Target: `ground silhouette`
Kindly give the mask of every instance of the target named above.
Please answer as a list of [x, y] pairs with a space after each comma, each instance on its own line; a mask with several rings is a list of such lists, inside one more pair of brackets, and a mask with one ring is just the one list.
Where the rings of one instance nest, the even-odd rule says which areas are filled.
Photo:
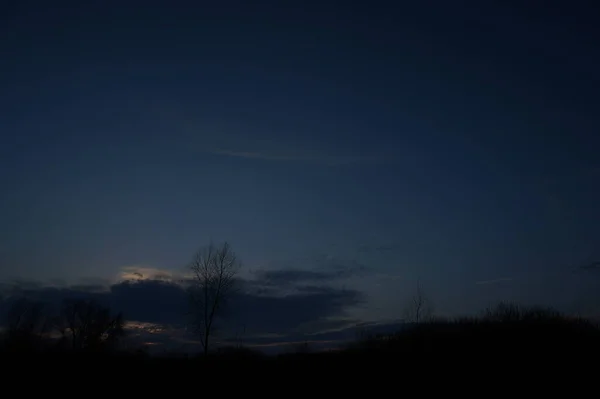
[[103, 350], [87, 351], [79, 347], [61, 346], [54, 340], [40, 336], [34, 341], [35, 331], [27, 331], [27, 340], [5, 335], [2, 345], [2, 361], [9, 373], [32, 375], [38, 373], [48, 376], [53, 373], [77, 377], [77, 381], [95, 381], [98, 377], [119, 384], [157, 384], [168, 381], [181, 381], [182, 387], [200, 380], [211, 381], [249, 379], [249, 383], [256, 383], [256, 378], [267, 378], [271, 381], [285, 381], [295, 384], [348, 384], [369, 381], [374, 384], [394, 385], [397, 379], [416, 384], [418, 389], [424, 389], [429, 385], [421, 386], [421, 380], [443, 379], [471, 384], [475, 381], [496, 381], [495, 384], [514, 384], [517, 378], [531, 383], [541, 376], [546, 379], [571, 378], [586, 381], [594, 381], [596, 368], [595, 364], [600, 352], [600, 328], [592, 321], [562, 314], [552, 309], [536, 307], [523, 307], [512, 304], [500, 304], [474, 317], [445, 320], [440, 319], [414, 324], [394, 334], [365, 337], [337, 349], [317, 352], [304, 349], [291, 353], [270, 356], [243, 346], [218, 348], [207, 355], [151, 356], [140, 350], [120, 350], [115, 346], [101, 346]]

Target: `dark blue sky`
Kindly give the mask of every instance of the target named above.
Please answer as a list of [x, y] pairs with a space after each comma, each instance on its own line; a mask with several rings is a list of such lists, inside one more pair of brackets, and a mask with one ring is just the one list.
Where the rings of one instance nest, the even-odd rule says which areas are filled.
[[[510, 298], [598, 309], [596, 277], [573, 277], [567, 269], [599, 259], [600, 89], [597, 15], [591, 2], [544, 2], [544, 7], [516, 1], [412, 2], [199, 2], [193, 7], [167, 2], [30, 2], [5, 3], [0, 10], [0, 278], [75, 283], [91, 278], [112, 279], [128, 266], [180, 271], [196, 249], [211, 239], [230, 241], [249, 270], [303, 270], [332, 267], [363, 267], [361, 274], [338, 283], [364, 293], [370, 299], [355, 313], [366, 319], [393, 318], [419, 278], [441, 312], [465, 312], [484, 307], [490, 301]], [[476, 282], [504, 279], [484, 285]]]

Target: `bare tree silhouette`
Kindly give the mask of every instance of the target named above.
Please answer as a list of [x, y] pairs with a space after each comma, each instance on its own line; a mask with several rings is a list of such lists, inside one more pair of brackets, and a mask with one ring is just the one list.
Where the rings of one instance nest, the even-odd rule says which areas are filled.
[[106, 349], [114, 347], [118, 341], [124, 334], [124, 320], [122, 314], [120, 313], [113, 317], [110, 313], [110, 309], [102, 306], [91, 300], [83, 300], [79, 299], [75, 300], [68, 299], [63, 302], [61, 311], [55, 322], [55, 326], [61, 334], [63, 342], [70, 342], [70, 347], [74, 350], [84, 350]]
[[419, 281], [417, 284], [417, 291], [410, 299], [404, 310], [404, 319], [409, 322], [415, 323], [419, 323], [430, 320], [432, 319], [434, 310], [433, 303], [425, 294]]
[[40, 342], [43, 335], [49, 331], [49, 326], [48, 319], [44, 311], [44, 304], [24, 298], [21, 298], [12, 305], [5, 316], [5, 324], [7, 327], [5, 345], [14, 350], [30, 350], [35, 348]]
[[188, 290], [191, 307], [190, 311], [192, 325], [195, 332], [200, 338], [204, 353], [208, 355], [210, 338], [213, 334], [215, 326], [215, 319], [219, 316], [226, 301], [234, 288], [235, 278], [241, 265], [229, 244], [226, 242], [219, 246], [212, 243], [197, 252], [189, 267], [192, 273], [192, 283]]

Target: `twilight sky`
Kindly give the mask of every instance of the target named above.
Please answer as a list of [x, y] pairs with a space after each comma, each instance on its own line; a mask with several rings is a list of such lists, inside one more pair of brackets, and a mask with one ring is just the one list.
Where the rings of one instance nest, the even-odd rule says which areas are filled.
[[[600, 274], [572, 271], [600, 260], [600, 159], [600, 55], [593, 2], [544, 1], [544, 7], [518, 1], [335, 2], [331, 1], [197, 2], [196, 7], [167, 1], [89, 2], [8, 2], [0, 7], [0, 272], [7, 296], [23, 291], [50, 300], [74, 292], [100, 296], [135, 321], [176, 326], [177, 286], [169, 280], [180, 273], [196, 249], [212, 240], [230, 242], [245, 265], [241, 276], [248, 284], [245, 317], [253, 319], [257, 332], [282, 336], [292, 331], [321, 331], [350, 322], [396, 320], [419, 280], [440, 314], [469, 313], [501, 299], [554, 305], [572, 311], [600, 314]], [[145, 281], [125, 282], [137, 269]]]

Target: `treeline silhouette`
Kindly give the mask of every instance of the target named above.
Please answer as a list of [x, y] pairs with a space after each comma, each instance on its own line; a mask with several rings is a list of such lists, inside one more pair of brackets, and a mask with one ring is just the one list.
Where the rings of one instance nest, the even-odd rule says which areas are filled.
[[165, 366], [169, 368], [194, 364], [225, 364], [229, 366], [253, 364], [299, 365], [310, 363], [318, 366], [333, 365], [344, 367], [359, 364], [372, 366], [392, 361], [410, 362], [427, 360], [439, 364], [456, 361], [476, 361], [480, 364], [511, 359], [521, 362], [555, 362], [559, 359], [590, 357], [600, 353], [600, 328], [596, 323], [584, 318], [568, 316], [550, 308], [521, 306], [516, 304], [502, 303], [487, 309], [478, 316], [452, 319], [430, 319], [424, 322], [410, 323], [393, 334], [363, 335], [356, 340], [327, 350], [312, 351], [309, 344], [297, 346], [287, 353], [276, 355], [267, 355], [257, 350], [241, 345], [216, 348], [207, 354], [174, 354], [150, 355], [143, 350], [120, 347], [119, 342], [125, 335], [125, 320], [122, 314], [112, 315], [110, 309], [88, 300], [66, 299], [55, 314], [44, 312], [44, 304], [22, 299], [13, 304], [4, 316], [6, 328], [2, 335], [1, 354], [5, 360], [13, 358], [52, 362], [75, 358], [79, 361], [105, 359], [119, 359], [115, 366], [132, 363], [156, 367]]
[[116, 351], [119, 340], [125, 335], [123, 314], [112, 315], [110, 309], [92, 300], [82, 299], [64, 299], [58, 309], [54, 309], [48, 304], [24, 298], [20, 298], [11, 305], [4, 316], [4, 329], [1, 346], [1, 350], [4, 355], [16, 354], [20, 356], [28, 354], [34, 355], [54, 353], [108, 353]]
[[[10, 298], [11, 305], [3, 316], [0, 344], [1, 361], [6, 370], [23, 374], [55, 372], [77, 376], [78, 385], [85, 378], [98, 386], [98, 381], [111, 376], [109, 387], [114, 386], [118, 378], [129, 384], [143, 373], [146, 382], [187, 381], [194, 385], [199, 378], [205, 386], [211, 384], [208, 374], [231, 379], [261, 371], [263, 376], [292, 379], [309, 374], [313, 385], [318, 377], [338, 382], [342, 374], [347, 382], [376, 378], [394, 383], [399, 379], [410, 385], [407, 375], [421, 378], [432, 373], [451, 374], [459, 371], [463, 378], [486, 375], [503, 377], [519, 370], [526, 375], [533, 373], [579, 370], [579, 379], [595, 370], [595, 361], [600, 352], [600, 327], [592, 320], [567, 315], [550, 308], [521, 306], [517, 304], [501, 303], [485, 310], [477, 316], [446, 319], [435, 317], [432, 304], [418, 284], [416, 293], [403, 311], [405, 323], [397, 332], [377, 335], [361, 334], [352, 342], [343, 342], [326, 350], [314, 350], [310, 343], [290, 345], [292, 349], [283, 354], [268, 355], [250, 346], [239, 345], [224, 347], [213, 344], [215, 325], [236, 289], [236, 275], [241, 265], [229, 244], [215, 245], [211, 243], [197, 252], [188, 268], [191, 278], [186, 281], [189, 300], [189, 330], [199, 338], [202, 351], [198, 353], [166, 353], [151, 356], [142, 346], [123, 345], [127, 334], [125, 316], [91, 300], [72, 298], [53, 306], [24, 298], [17, 300]], [[100, 378], [97, 370], [103, 370]]]

